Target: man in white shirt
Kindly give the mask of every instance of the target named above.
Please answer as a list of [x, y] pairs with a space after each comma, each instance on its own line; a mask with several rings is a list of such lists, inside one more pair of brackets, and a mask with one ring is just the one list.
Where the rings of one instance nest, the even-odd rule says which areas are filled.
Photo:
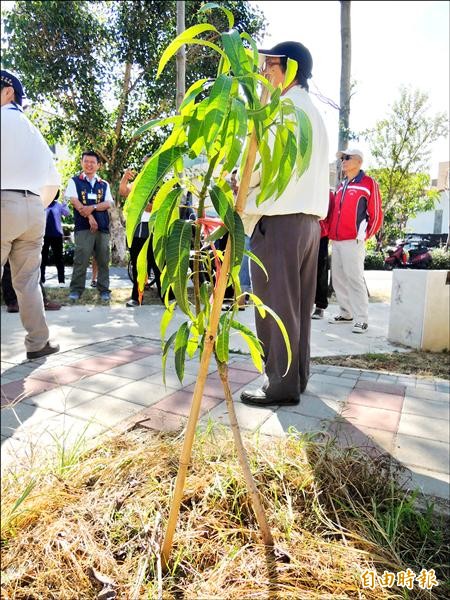
[[17, 295], [21, 321], [27, 332], [25, 343], [28, 359], [40, 358], [59, 351], [59, 345], [49, 343], [49, 332], [45, 317], [43, 297], [39, 284], [40, 274], [41, 251], [45, 227], [45, 207], [56, 195], [60, 182], [60, 177], [56, 169], [50, 149], [39, 131], [24, 114], [22, 108], [23, 88], [19, 79], [6, 70], [1, 70], [1, 269], [8, 259], [11, 267], [12, 283]]
[[74, 215], [75, 227], [74, 231], [75, 249], [72, 279], [70, 285], [70, 293], [69, 298], [73, 301], [78, 300], [85, 289], [86, 273], [90, 258], [94, 254], [98, 268], [97, 287], [101, 300], [110, 301], [109, 278], [110, 241], [108, 211], [114, 203], [108, 182], [101, 179], [97, 174], [100, 164], [100, 157], [94, 151], [84, 151], [81, 160], [82, 172], [70, 179], [64, 197], [69, 198], [74, 208]]
[[265, 58], [264, 74], [275, 86], [284, 85], [288, 57], [295, 60], [298, 66], [294, 81], [283, 91], [283, 95], [293, 101], [294, 105], [306, 113], [312, 125], [312, 152], [309, 166], [299, 179], [294, 175], [282, 195], [276, 200], [270, 198], [258, 206], [256, 202], [259, 188], [254, 189], [249, 195], [243, 218], [246, 233], [251, 236], [251, 250], [263, 262], [268, 274], [268, 282], [264, 272], [256, 264], [251, 265], [253, 291], [264, 303], [276, 312], [284, 324], [289, 336], [292, 353], [292, 362], [286, 374], [287, 353], [283, 338], [275, 321], [269, 315], [263, 320], [257, 311], [255, 317], [257, 334], [263, 345], [266, 381], [261, 389], [244, 391], [241, 395], [242, 402], [252, 405], [264, 405], [273, 404], [284, 405], [297, 404], [300, 400], [300, 394], [306, 389], [309, 373], [311, 313], [315, 296], [317, 261], [320, 233], [319, 219], [327, 215], [329, 195], [328, 172], [328, 138], [322, 118], [309, 97], [307, 80], [311, 77], [312, 59], [309, 49], [297, 42], [283, 42], [268, 50], [258, 50]]

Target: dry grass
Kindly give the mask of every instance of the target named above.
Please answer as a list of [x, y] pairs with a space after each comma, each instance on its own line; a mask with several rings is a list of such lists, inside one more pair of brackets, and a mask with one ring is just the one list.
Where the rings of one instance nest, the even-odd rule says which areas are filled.
[[450, 352], [444, 352], [437, 353], [418, 351], [410, 351], [408, 352], [398, 352], [379, 354], [368, 354], [345, 356], [317, 357], [311, 360], [311, 364], [323, 364], [392, 373], [416, 375], [422, 377], [433, 377], [445, 379], [450, 379]]
[[[360, 576], [364, 569], [375, 569], [379, 572], [435, 568], [440, 585], [425, 593], [416, 584], [408, 598], [446, 598], [449, 592], [442, 582], [448, 561], [445, 524], [432, 514], [422, 515], [416, 511], [410, 498], [394, 483], [393, 465], [383, 456], [373, 459], [355, 449], [341, 450], [327, 440], [316, 441], [293, 432], [288, 439], [264, 443], [256, 438], [247, 441], [252, 469], [265, 503], [275, 540], [291, 555], [289, 563], [275, 562], [260, 543], [256, 523], [234, 451], [230, 433], [212, 427], [197, 436], [168, 573], [161, 577], [158, 570], [161, 525], [167, 518], [181, 444], [179, 437], [152, 434], [142, 428], [113, 438], [85, 454], [61, 476], [49, 468], [29, 474], [25, 470], [3, 476], [3, 522], [2, 599], [59, 599], [120, 598], [224, 600], [259, 598], [274, 600], [291, 599], [406, 598], [400, 588], [362, 589]], [[13, 509], [33, 477], [33, 486], [28, 496]]]

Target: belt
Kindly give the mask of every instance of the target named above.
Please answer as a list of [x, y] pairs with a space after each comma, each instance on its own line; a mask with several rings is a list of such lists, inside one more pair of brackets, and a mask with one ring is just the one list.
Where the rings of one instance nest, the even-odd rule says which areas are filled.
[[5, 192], [13, 192], [21, 194], [26, 197], [30, 196], [38, 196], [38, 194], [36, 194], [28, 190], [16, 189], [3, 189], [0, 191]]

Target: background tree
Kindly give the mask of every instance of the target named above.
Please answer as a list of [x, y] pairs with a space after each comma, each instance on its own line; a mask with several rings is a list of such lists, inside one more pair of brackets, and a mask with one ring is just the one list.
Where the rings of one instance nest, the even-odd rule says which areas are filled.
[[400, 91], [400, 98], [393, 104], [391, 112], [386, 119], [377, 122], [375, 128], [361, 133], [369, 143], [371, 153], [377, 164], [377, 168], [369, 171], [379, 182], [383, 201], [384, 223], [377, 236], [378, 249], [390, 241], [404, 234], [407, 219], [415, 216], [419, 211], [432, 209], [439, 195], [428, 189], [431, 180], [426, 174], [429, 168], [432, 144], [439, 139], [447, 136], [448, 126], [448, 116], [442, 112], [429, 117], [428, 95], [423, 92], [402, 87]]
[[[350, 113], [351, 85], [351, 4], [350, 0], [340, 0], [340, 7], [341, 41], [341, 65], [340, 88], [339, 124], [338, 135], [338, 151], [346, 149], [348, 145], [350, 131], [349, 127]], [[339, 160], [336, 161], [336, 184], [338, 184], [340, 179], [341, 165]]]
[[[122, 208], [116, 192], [121, 175], [127, 165], [140, 168], [143, 156], [157, 148], [166, 135], [164, 127], [155, 131], [143, 141], [132, 133], [143, 123], [153, 118], [176, 113], [176, 85], [175, 66], [171, 63], [156, 83], [155, 77], [159, 59], [163, 50], [176, 33], [176, 0], [125, 0], [118, 2], [31, 0], [16, 2], [12, 10], [5, 14], [2, 62], [21, 76], [29, 99], [47, 106], [47, 141], [66, 144], [76, 153], [87, 147], [99, 153], [103, 161], [102, 175], [110, 181], [117, 202], [111, 216], [112, 259], [117, 262], [124, 261], [126, 251]], [[214, 77], [217, 67], [217, 58], [208, 47], [196, 47], [186, 53], [186, 85], [201, 77]], [[261, 12], [246, 2], [226, 1], [221, 4], [234, 11], [237, 31], [246, 31], [258, 40], [264, 31], [265, 23]], [[196, 14], [202, 3], [195, 0], [185, 3], [187, 27], [207, 18], [203, 16], [197, 19]], [[218, 12], [213, 17], [213, 24], [220, 29], [225, 25], [226, 17]]]

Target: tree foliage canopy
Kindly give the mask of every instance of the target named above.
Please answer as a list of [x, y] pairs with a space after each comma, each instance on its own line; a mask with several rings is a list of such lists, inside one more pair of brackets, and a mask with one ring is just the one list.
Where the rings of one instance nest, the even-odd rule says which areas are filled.
[[400, 88], [400, 98], [393, 104], [391, 112], [386, 119], [378, 121], [374, 129], [366, 131], [363, 134], [369, 142], [371, 152], [377, 163], [378, 167], [370, 172], [378, 181], [383, 200], [384, 224], [377, 237], [379, 246], [404, 234], [407, 220], [421, 211], [432, 209], [438, 197], [435, 191], [429, 190], [430, 178], [425, 174], [429, 167], [432, 144], [439, 139], [447, 135], [448, 116], [442, 112], [430, 117], [429, 112], [428, 95], [418, 90]]

